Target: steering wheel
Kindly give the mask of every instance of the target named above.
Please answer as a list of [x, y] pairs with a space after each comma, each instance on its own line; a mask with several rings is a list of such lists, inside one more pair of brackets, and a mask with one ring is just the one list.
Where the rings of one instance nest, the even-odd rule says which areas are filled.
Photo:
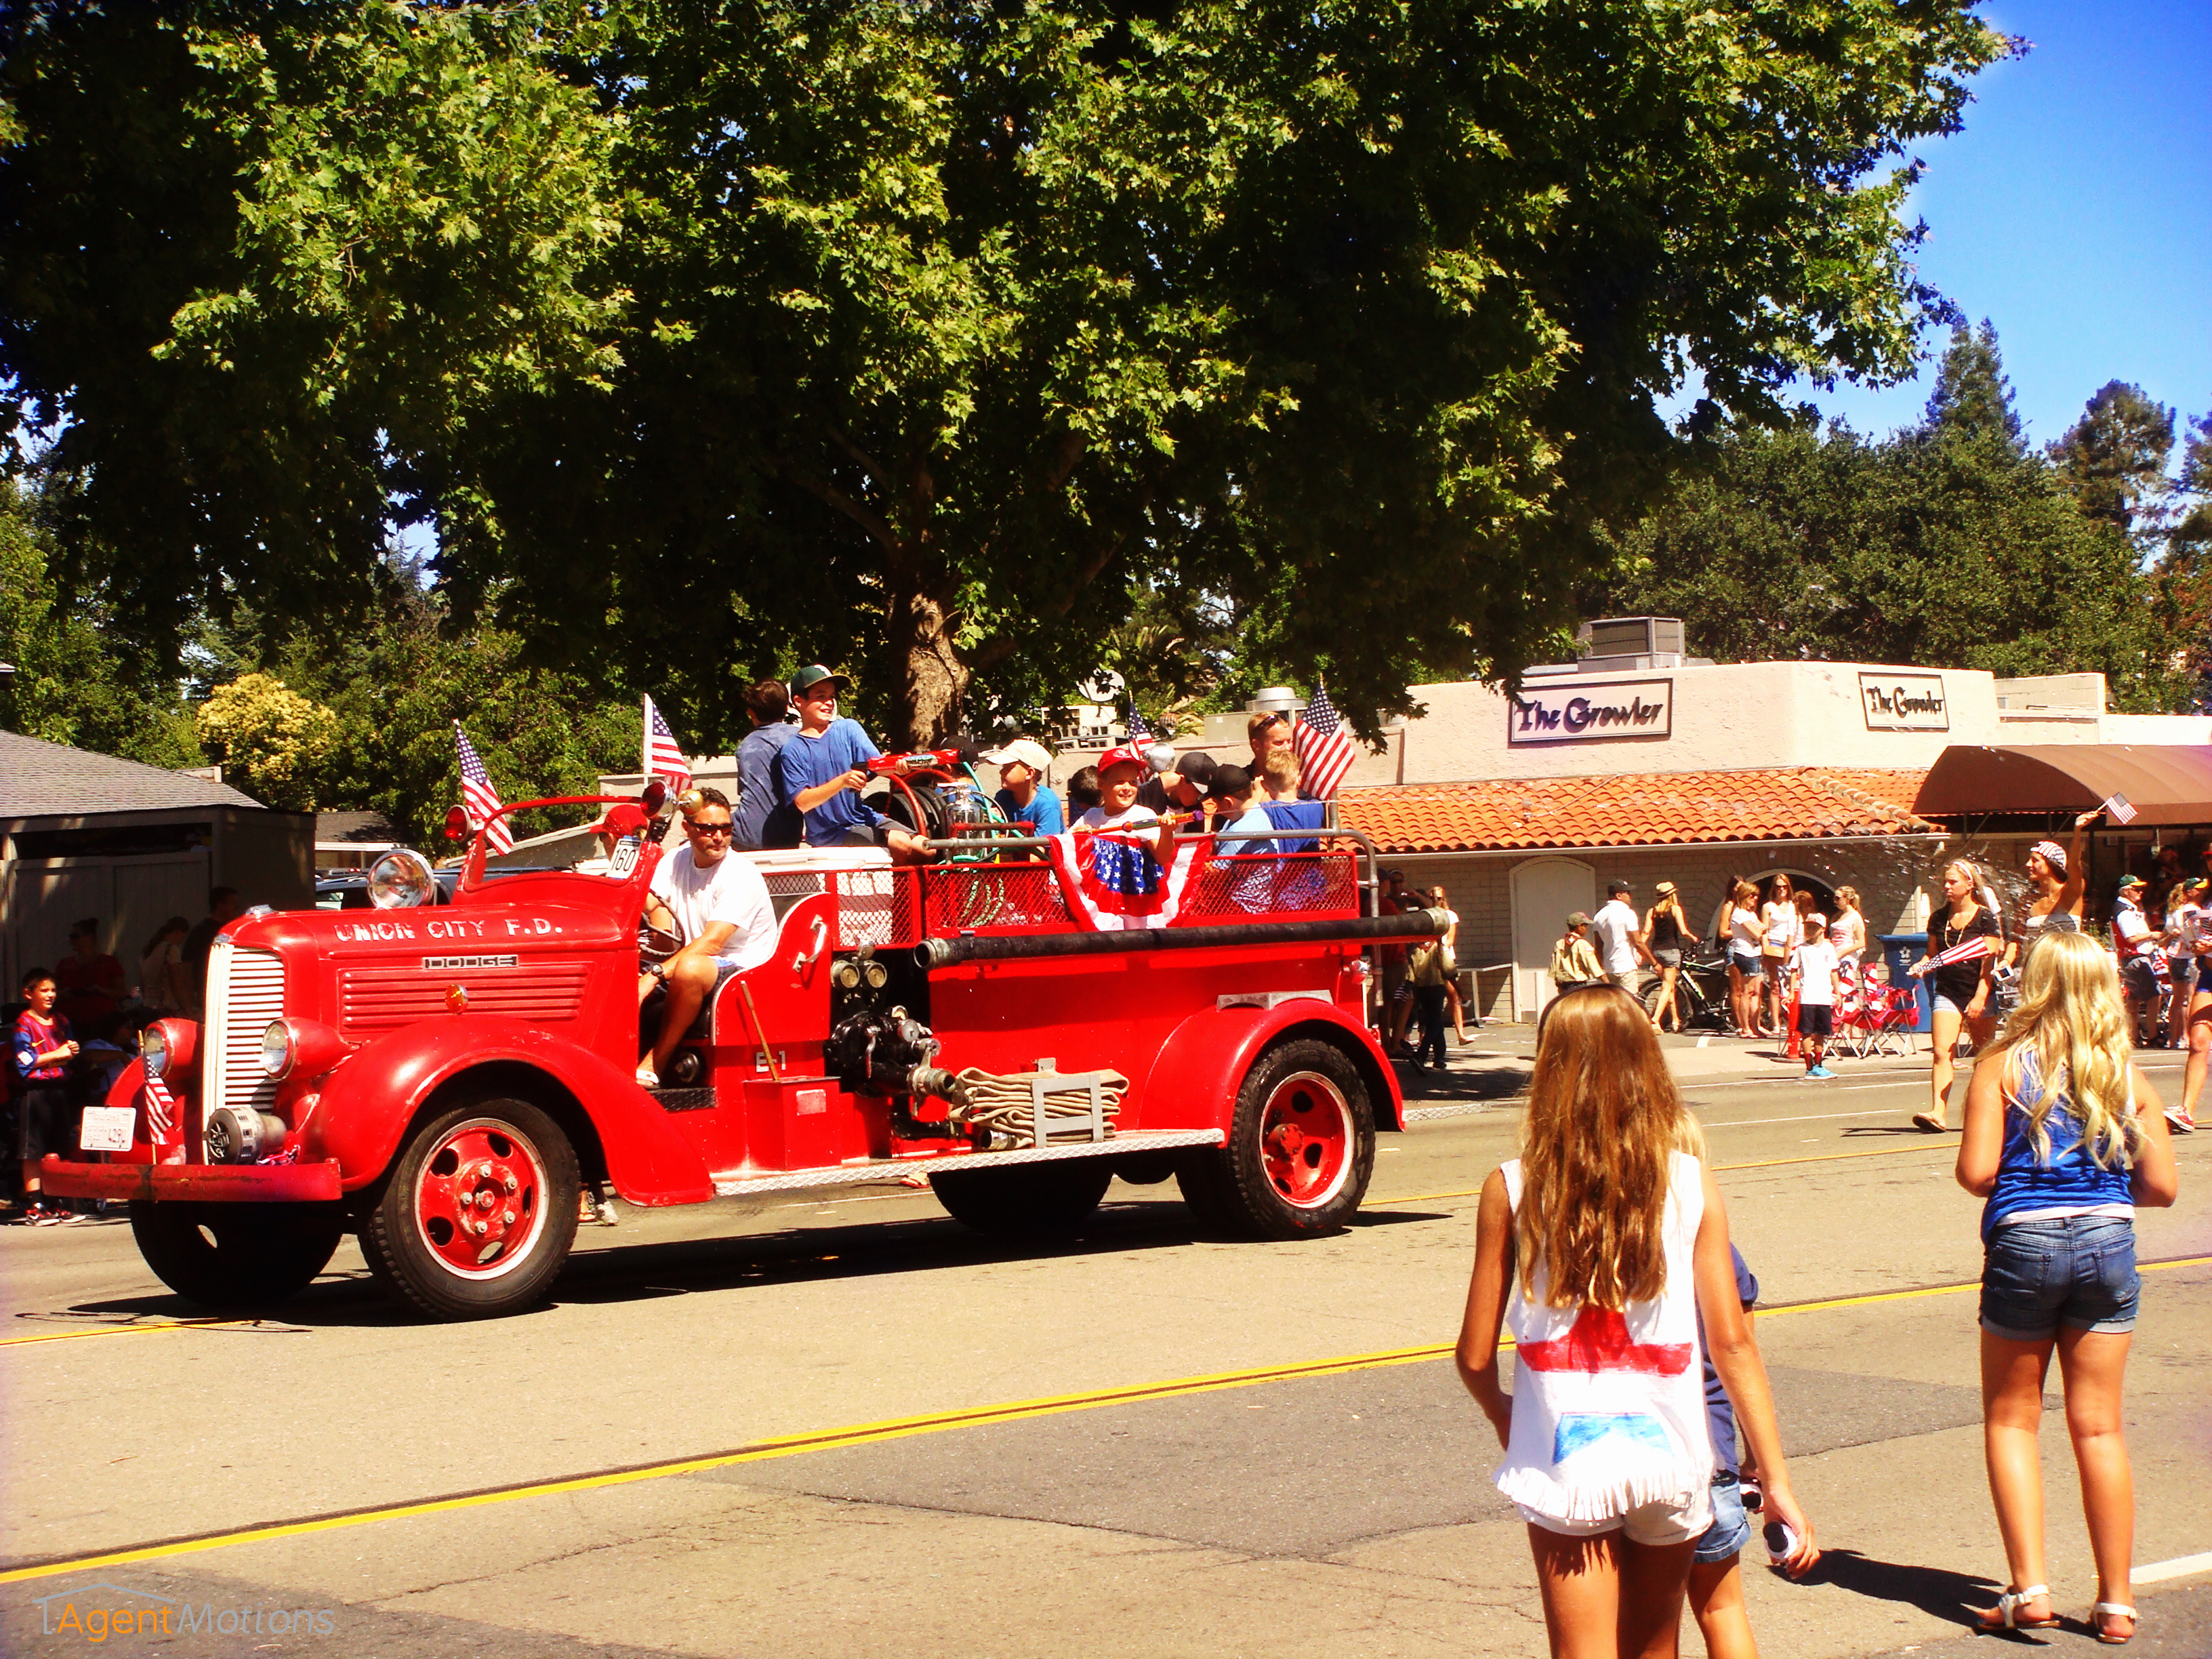
[[684, 942], [679, 937], [659, 928], [641, 917], [638, 924], [637, 940], [641, 967], [649, 967], [666, 961], [683, 948]]

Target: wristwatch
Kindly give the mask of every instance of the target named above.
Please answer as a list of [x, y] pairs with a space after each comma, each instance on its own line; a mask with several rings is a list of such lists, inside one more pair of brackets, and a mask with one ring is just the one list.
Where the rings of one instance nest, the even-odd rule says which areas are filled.
[[653, 976], [665, 985], [666, 981], [665, 963], [655, 963], [646, 970]]

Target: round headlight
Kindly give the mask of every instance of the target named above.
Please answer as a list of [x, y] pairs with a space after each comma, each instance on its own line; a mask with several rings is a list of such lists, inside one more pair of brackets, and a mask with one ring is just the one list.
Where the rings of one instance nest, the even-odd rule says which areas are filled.
[[149, 1075], [159, 1077], [165, 1076], [169, 1060], [168, 1040], [160, 1024], [156, 1023], [145, 1030], [141, 1037], [141, 1057], [146, 1072]]
[[261, 1045], [261, 1063], [265, 1073], [272, 1079], [281, 1080], [287, 1076], [292, 1066], [294, 1056], [292, 1031], [287, 1020], [280, 1018], [271, 1022], [264, 1030]]
[[432, 866], [422, 855], [406, 848], [384, 854], [369, 868], [367, 884], [370, 904], [380, 909], [415, 908], [433, 902], [437, 882]]

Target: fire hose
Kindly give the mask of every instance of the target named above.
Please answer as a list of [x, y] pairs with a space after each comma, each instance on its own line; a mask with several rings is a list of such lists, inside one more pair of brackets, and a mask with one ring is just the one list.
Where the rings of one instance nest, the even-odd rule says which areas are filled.
[[[971, 1066], [957, 1075], [967, 1100], [966, 1109], [957, 1113], [957, 1120], [966, 1127], [987, 1128], [992, 1135], [1024, 1146], [1034, 1144], [1036, 1114], [1036, 1091], [1039, 1076], [1050, 1080], [1056, 1073], [993, 1074]], [[1091, 1116], [1091, 1084], [1071, 1080], [1056, 1086], [1048, 1080], [1044, 1086], [1043, 1109], [1046, 1139], [1089, 1139]], [[1128, 1080], [1118, 1073], [1104, 1073], [1099, 1085], [1102, 1113], [1110, 1128]]]

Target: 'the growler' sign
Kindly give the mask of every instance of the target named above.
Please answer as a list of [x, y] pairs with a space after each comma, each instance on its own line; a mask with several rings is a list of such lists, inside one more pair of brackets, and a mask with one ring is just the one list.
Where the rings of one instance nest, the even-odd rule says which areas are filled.
[[1945, 686], [1941, 674], [1881, 673], [1861, 672], [1857, 678], [1868, 730], [1948, 731], [1949, 727]]
[[1521, 696], [1508, 701], [1509, 747], [1620, 738], [1663, 738], [1671, 735], [1672, 681], [1662, 679], [1591, 683], [1577, 679], [1545, 684], [1525, 684]]

